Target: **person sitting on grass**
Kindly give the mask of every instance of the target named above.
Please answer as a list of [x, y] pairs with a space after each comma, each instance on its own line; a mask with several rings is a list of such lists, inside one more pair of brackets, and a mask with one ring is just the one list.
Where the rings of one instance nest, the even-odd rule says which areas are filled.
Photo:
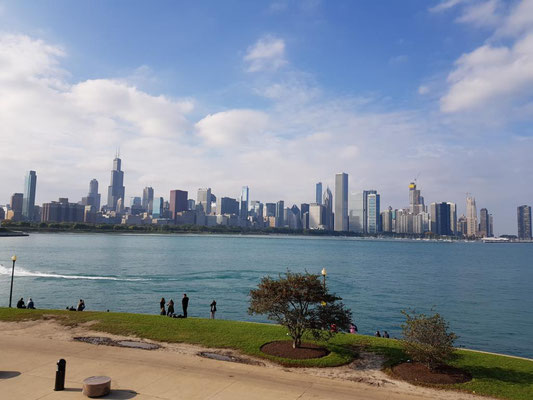
[[166, 315], [165, 307], [166, 303], [166, 301], [164, 297], [162, 297], [160, 301], [161, 316], [162, 315]]
[[85, 304], [83, 299], [80, 299], [78, 304], [77, 307], [77, 311], [83, 311], [85, 308]]
[[350, 326], [349, 330], [351, 334], [357, 334], [358, 330], [356, 325], [352, 323], [351, 325], [350, 323]]
[[17, 308], [20, 309], [25, 309], [26, 307], [24, 303], [24, 302], [23, 298], [19, 298], [21, 299], [17, 302]]
[[174, 313], [174, 303], [172, 299], [171, 298], [168, 304], [168, 307], [167, 316], [172, 317]]
[[33, 298], [29, 298], [29, 300], [27, 306], [28, 309], [35, 309], [34, 303], [32, 299]]
[[390, 338], [390, 337], [387, 331], [384, 331], [383, 336], [385, 338]]
[[377, 331], [376, 332], [374, 336], [377, 337], [381, 337], [380, 331], [379, 330]]

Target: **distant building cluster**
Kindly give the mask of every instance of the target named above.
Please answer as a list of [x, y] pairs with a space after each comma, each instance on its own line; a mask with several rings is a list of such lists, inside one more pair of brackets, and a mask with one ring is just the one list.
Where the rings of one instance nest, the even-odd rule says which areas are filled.
[[[282, 200], [272, 203], [264, 203], [251, 199], [249, 186], [244, 186], [238, 199], [227, 197], [218, 197], [208, 188], [199, 188], [194, 199], [189, 198], [189, 192], [182, 190], [171, 190], [167, 199], [154, 196], [154, 188], [145, 186], [141, 197], [133, 196], [126, 205], [124, 175], [118, 152], [113, 161], [110, 183], [108, 187], [106, 204], [101, 204], [98, 180], [90, 180], [88, 194], [76, 203], [69, 202], [67, 197], [37, 206], [35, 202], [37, 175], [35, 171], [29, 171], [25, 178], [24, 193], [14, 193], [9, 204], [0, 208], [0, 220], [43, 222], [75, 222], [138, 225], [146, 224], [165, 225], [180, 225], [187, 224], [209, 226], [222, 225], [255, 228], [273, 227], [300, 230], [317, 230], [360, 233], [372, 235], [383, 234], [400, 234], [423, 235], [429, 232], [441, 236], [455, 236], [471, 238], [494, 237], [493, 217], [485, 207], [478, 212], [475, 198], [469, 194], [466, 199], [466, 215], [457, 216], [457, 205], [452, 202], [436, 202], [426, 205], [416, 182], [409, 183], [409, 206], [403, 209], [381, 208], [381, 198], [377, 190], [349, 191], [347, 173], [336, 174], [334, 193], [320, 182], [315, 186], [315, 202], [289, 206]], [[531, 206], [518, 206], [518, 238], [522, 240], [532, 240]]]

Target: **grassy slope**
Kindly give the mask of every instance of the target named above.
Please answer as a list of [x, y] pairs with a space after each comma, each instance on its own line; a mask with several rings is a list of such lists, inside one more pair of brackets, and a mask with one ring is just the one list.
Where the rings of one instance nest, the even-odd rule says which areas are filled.
[[[350, 362], [357, 354], [356, 348], [383, 354], [387, 360], [386, 368], [406, 359], [399, 341], [359, 335], [339, 334], [326, 345], [332, 353], [323, 358], [311, 360], [291, 360], [268, 356], [260, 352], [261, 345], [270, 341], [287, 339], [286, 332], [282, 327], [275, 325], [250, 323], [233, 321], [198, 319], [173, 319], [159, 316], [119, 313], [87, 312], [72, 312], [56, 310], [21, 310], [0, 308], [0, 321], [17, 321], [31, 319], [40, 319], [45, 315], [53, 315], [63, 324], [72, 325], [89, 321], [97, 321], [90, 329], [114, 334], [129, 335], [165, 342], [185, 342], [209, 347], [237, 349], [248, 355], [265, 358], [290, 366], [305, 366], [328, 367], [337, 366]], [[502, 356], [462, 350], [458, 350], [456, 359], [451, 364], [469, 371], [473, 376], [473, 380], [465, 384], [453, 385], [455, 389], [514, 400], [533, 399], [533, 362], [525, 360]]]

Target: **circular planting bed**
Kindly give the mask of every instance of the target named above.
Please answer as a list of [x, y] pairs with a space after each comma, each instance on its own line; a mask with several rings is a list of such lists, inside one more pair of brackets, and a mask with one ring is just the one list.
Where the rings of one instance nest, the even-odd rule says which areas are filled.
[[292, 348], [292, 341], [275, 341], [263, 345], [261, 348], [262, 352], [273, 356], [291, 359], [310, 359], [323, 357], [329, 354], [329, 352], [326, 348], [310, 343], [302, 343], [301, 347], [297, 348]]
[[467, 382], [471, 380], [472, 376], [467, 372], [457, 368], [449, 366], [440, 367], [434, 370], [431, 370], [423, 364], [417, 363], [403, 363], [393, 367], [392, 371], [395, 376], [399, 378], [410, 382], [417, 383], [441, 385], [444, 384], [454, 384]]

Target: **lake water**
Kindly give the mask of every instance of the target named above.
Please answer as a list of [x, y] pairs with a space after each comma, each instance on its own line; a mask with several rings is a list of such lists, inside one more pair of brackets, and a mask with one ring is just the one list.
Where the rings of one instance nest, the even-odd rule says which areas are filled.
[[370, 334], [378, 330], [385, 330], [397, 337], [401, 335], [402, 309], [415, 308], [426, 313], [433, 307], [448, 319], [452, 328], [460, 337], [458, 344], [466, 347], [533, 358], [533, 290], [533, 244], [499, 244], [361, 240], [338, 238], [316, 238], [285, 236], [147, 235], [89, 234], [43, 234], [15, 238], [0, 238], [0, 306], [8, 305], [12, 254], [17, 254], [13, 300], [32, 297], [38, 308], [65, 308], [84, 298], [88, 310], [107, 310], [158, 314], [160, 297], [173, 298], [177, 304], [176, 311], [181, 312], [180, 299], [185, 291], [190, 298], [189, 316], [209, 317], [209, 303], [216, 298], [219, 318], [252, 321], [266, 321], [247, 314], [249, 290], [256, 286], [264, 275], [276, 276], [285, 271], [320, 273], [323, 267], [327, 267], [327, 286], [339, 295], [352, 310], [360, 332]]

